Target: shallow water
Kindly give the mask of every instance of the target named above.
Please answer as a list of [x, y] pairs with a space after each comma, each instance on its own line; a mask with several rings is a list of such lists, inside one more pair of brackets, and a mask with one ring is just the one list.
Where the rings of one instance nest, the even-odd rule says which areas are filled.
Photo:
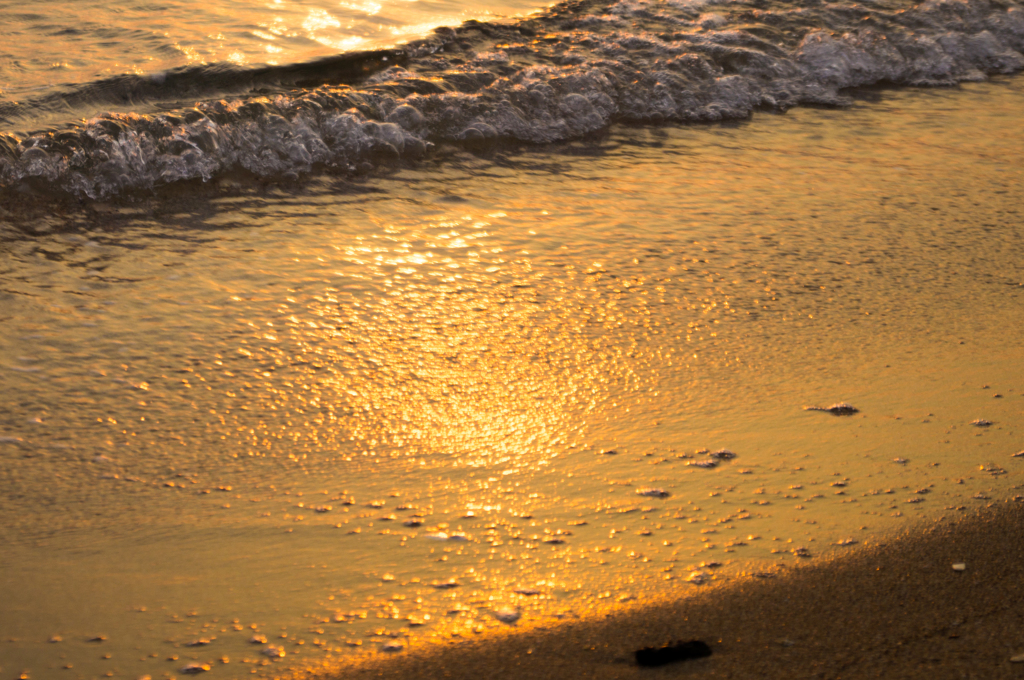
[[[174, 677], [188, 663], [209, 663], [218, 677], [280, 672], [328, 657], [470, 635], [519, 614], [518, 626], [552, 623], [663, 592], [699, 592], [700, 582], [799, 564], [943, 515], [1013, 497], [1022, 483], [1019, 423], [1024, 404], [1021, 348], [1021, 141], [1015, 133], [1024, 90], [1018, 78], [948, 89], [867, 92], [850, 110], [800, 109], [728, 125], [615, 129], [604, 137], [552, 148], [471, 153], [454, 149], [389, 177], [356, 181], [328, 176], [289, 187], [257, 188], [224, 180], [211, 192], [117, 205], [96, 203], [49, 217], [11, 216], [3, 231], [0, 445], [1, 539], [0, 670], [45, 678], [70, 663], [69, 677]], [[848, 418], [803, 408], [843, 400], [861, 410]], [[692, 465], [724, 447], [737, 455], [709, 469]], [[272, 644], [287, 652], [277, 660], [259, 653]]]
[[150, 75], [186, 67], [218, 65], [250, 66], [290, 64], [345, 52], [393, 46], [429, 33], [437, 25], [456, 25], [466, 19], [506, 18], [540, 9], [546, 4], [507, 0], [474, 3], [471, 7], [449, 0], [358, 0], [341, 2], [274, 0], [263, 2], [168, 0], [156, 3], [139, 1], [113, 4], [88, 0], [71, 2], [37, 0], [27, 7], [22, 3], [0, 1], [0, 106], [51, 93], [67, 92], [73, 86], [129, 75]]
[[800, 105], [847, 106], [846, 89], [879, 84], [949, 86], [1024, 70], [1024, 9], [1017, 4], [975, 0], [896, 0], [791, 4], [750, 0], [599, 0], [587, 3], [564, 3], [525, 18], [441, 27], [396, 49], [331, 55], [309, 61], [286, 60], [272, 67], [225, 61], [83, 79], [0, 104], [0, 197], [41, 202], [142, 196], [239, 175], [273, 183], [324, 174], [355, 178], [434, 156], [445, 144], [494, 150], [509, 143], [546, 144], [582, 139], [617, 124], [684, 123], [741, 120], [760, 110], [781, 112]]

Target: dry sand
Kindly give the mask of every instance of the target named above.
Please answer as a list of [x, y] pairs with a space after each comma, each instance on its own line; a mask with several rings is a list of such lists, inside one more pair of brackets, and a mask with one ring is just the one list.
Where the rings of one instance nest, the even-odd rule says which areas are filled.
[[[955, 521], [949, 518], [877, 545], [848, 548], [850, 554], [830, 560], [812, 558], [798, 568], [785, 570], [770, 578], [751, 578], [705, 590], [701, 595], [637, 607], [588, 620], [441, 645], [427, 645], [319, 674], [325, 679], [393, 678], [397, 680], [456, 678], [494, 679], [593, 678], [653, 679], [674, 678], [927, 678], [1024, 679], [1024, 663], [1011, 663], [1011, 657], [1024, 653], [1024, 504], [1010, 502]], [[693, 638], [706, 641], [713, 648], [713, 656], [652, 669], [638, 667], [633, 660], [634, 649]], [[966, 562], [966, 571], [956, 572], [951, 565]], [[685, 583], [687, 593], [696, 588]]]

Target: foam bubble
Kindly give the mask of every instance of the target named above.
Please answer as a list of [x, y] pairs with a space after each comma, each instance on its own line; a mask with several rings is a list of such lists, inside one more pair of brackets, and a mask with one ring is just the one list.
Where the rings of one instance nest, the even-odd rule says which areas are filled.
[[564, 5], [514, 25], [468, 22], [458, 29], [438, 29], [434, 37], [407, 45], [402, 53], [405, 63], [376, 73], [356, 86], [327, 85], [266, 96], [199, 103], [195, 108], [157, 115], [106, 114], [60, 131], [0, 139], [0, 183], [4, 188], [64, 193], [95, 198], [155, 188], [184, 180], [209, 180], [225, 172], [242, 170], [262, 178], [293, 178], [325, 168], [338, 172], [360, 172], [387, 163], [418, 159], [437, 143], [488, 145], [509, 141], [542, 144], [584, 136], [618, 122], [631, 123], [712, 121], [745, 117], [759, 107], [783, 109], [805, 103], [843, 105], [842, 89], [872, 84], [944, 85], [1024, 70], [1024, 13], [1017, 5], [1003, 6], [983, 0], [931, 0], [896, 11], [879, 6], [835, 3], [825, 7], [759, 9], [741, 0], [620, 0], [579, 13]]

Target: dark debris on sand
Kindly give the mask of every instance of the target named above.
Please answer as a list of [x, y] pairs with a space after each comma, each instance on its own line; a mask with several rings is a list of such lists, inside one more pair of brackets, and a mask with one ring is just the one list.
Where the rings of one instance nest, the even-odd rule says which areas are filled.
[[705, 642], [698, 640], [692, 640], [685, 642], [681, 641], [658, 648], [648, 647], [638, 650], [634, 653], [637, 664], [642, 667], [655, 667], [686, 660], [711, 656], [712, 650]]

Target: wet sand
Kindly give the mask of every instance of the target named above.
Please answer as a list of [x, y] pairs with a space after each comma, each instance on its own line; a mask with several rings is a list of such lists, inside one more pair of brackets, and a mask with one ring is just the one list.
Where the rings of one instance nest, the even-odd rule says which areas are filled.
[[[693, 585], [676, 586], [684, 598], [640, 607], [594, 619], [453, 644], [415, 648], [398, 656], [378, 657], [363, 665], [319, 674], [317, 678], [503, 678], [779, 678], [1024, 678], [1024, 663], [1011, 663], [1010, 658], [1024, 652], [1024, 505], [1012, 502], [960, 518], [949, 517], [881, 544], [861, 546], [833, 559], [810, 558], [805, 565], [765, 578], [752, 577], [704, 591], [692, 598]], [[651, 669], [634, 664], [633, 650], [680, 639], [700, 639], [711, 645], [713, 656]], [[953, 563], [966, 563], [966, 571], [954, 571]]]
[[[841, 655], [892, 678], [890, 655], [962, 614], [935, 610], [940, 597], [905, 596], [921, 614], [884, 626], [870, 616], [898, 605], [874, 595], [901, 588], [867, 561], [870, 578], [832, 568], [811, 579], [840, 538], [870, 540], [1021, 493], [1024, 401], [1024, 221], [1024, 137], [1015, 134], [1024, 104], [1024, 79], [1008, 79], [951, 90], [891, 91], [846, 110], [798, 109], [737, 125], [623, 129], [560, 151], [539, 148], [500, 162], [467, 154], [351, 188], [326, 177], [301, 190], [232, 195], [39, 218], [9, 240], [0, 278], [0, 376], [7, 396], [0, 413], [0, 678], [184, 677], [187, 663], [211, 664], [210, 678], [267, 677], [333, 656], [384, 661], [383, 677], [500, 676], [514, 672], [551, 677], [799, 677], [842, 668]], [[628, 662], [635, 648], [680, 639], [708, 639], [715, 656], [677, 669], [641, 673]], [[951, 588], [973, 583], [989, 551], [954, 548], [923, 564]], [[801, 566], [801, 577], [729, 586], [755, 560], [761, 569]], [[976, 639], [920, 638], [937, 649], [978, 663]], [[848, 400], [861, 411], [848, 419], [802, 409]], [[714, 559], [719, 585], [684, 583], [691, 571]], [[712, 469], [690, 465], [722, 447], [738, 455]], [[985, 653], [1013, 673], [1011, 638]], [[255, 634], [288, 654], [274, 659], [250, 641]], [[508, 606], [523, 613], [515, 627], [495, 619]], [[846, 611], [867, 633], [847, 634]]]

